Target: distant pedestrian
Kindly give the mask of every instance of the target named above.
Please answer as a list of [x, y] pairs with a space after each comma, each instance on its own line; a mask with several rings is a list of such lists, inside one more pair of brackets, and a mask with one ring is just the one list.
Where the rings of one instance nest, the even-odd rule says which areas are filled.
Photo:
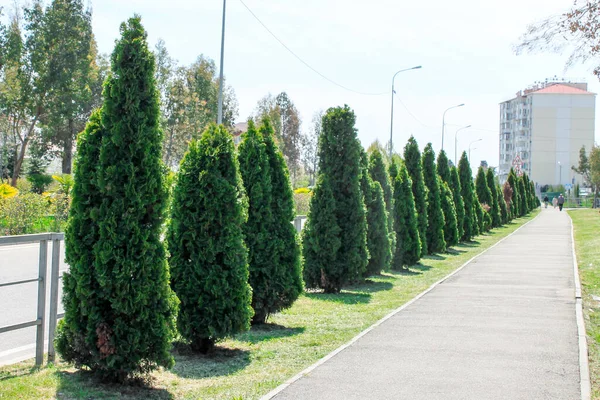
[[564, 198], [562, 194], [563, 193], [561, 193], [558, 198], [557, 203], [558, 201], [559, 210], [562, 211], [565, 199]]
[[549, 200], [547, 195], [545, 195], [545, 197], [543, 199], [545, 206], [546, 209], [548, 206], [548, 204]]
[[558, 202], [558, 200], [555, 196], [552, 201], [554, 209], [555, 207], [556, 209]]

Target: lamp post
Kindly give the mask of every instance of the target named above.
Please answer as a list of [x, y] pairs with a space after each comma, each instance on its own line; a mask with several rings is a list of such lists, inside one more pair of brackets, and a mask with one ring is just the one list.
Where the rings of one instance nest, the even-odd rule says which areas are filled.
[[558, 162], [560, 173], [559, 185], [562, 185], [562, 165], [560, 161], [558, 161]]
[[396, 72], [393, 77], [392, 80], [391, 103], [391, 116], [390, 139], [390, 147], [389, 152], [390, 156], [390, 160], [392, 159], [393, 145], [392, 146], [393, 140], [393, 128], [394, 106], [394, 96], [395, 92], [394, 87], [394, 82], [395, 78], [399, 73], [411, 70], [423, 68], [419, 65], [411, 68], [401, 70]]
[[454, 160], [455, 166], [458, 166], [457, 159], [457, 146], [458, 148], [457, 141], [457, 136], [458, 132], [464, 129], [470, 128], [471, 126], [472, 125], [468, 125], [458, 129], [455, 133], [455, 155]]
[[222, 124], [223, 106], [223, 90], [224, 82], [223, 78], [224, 66], [224, 52], [225, 30], [226, 4], [226, 0], [223, 0], [223, 6], [222, 29], [221, 51], [220, 58], [220, 71], [219, 82], [218, 105], [218, 109], [217, 124]]
[[469, 164], [470, 162], [471, 146], [473, 144], [477, 142], [482, 141], [481, 137], [480, 139], [475, 140], [470, 143], [469, 146], [468, 154]]
[[458, 105], [457, 105], [449, 108], [444, 111], [443, 116], [442, 135], [442, 143], [441, 148], [443, 151], [444, 147], [444, 140], [445, 122], [445, 116], [446, 112], [452, 109], [464, 106], [465, 104], [463, 103]]

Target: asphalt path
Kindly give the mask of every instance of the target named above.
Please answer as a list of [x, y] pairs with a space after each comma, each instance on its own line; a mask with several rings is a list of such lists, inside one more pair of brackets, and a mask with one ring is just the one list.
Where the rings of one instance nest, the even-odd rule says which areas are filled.
[[366, 334], [349, 346], [299, 378], [274, 396], [275, 400], [308, 399], [403, 399], [418, 400], [447, 399], [521, 399], [525, 400], [542, 399], [572, 400], [581, 399], [578, 344], [570, 220], [565, 211], [547, 209], [531, 222], [495, 247], [489, 250], [431, 291]]

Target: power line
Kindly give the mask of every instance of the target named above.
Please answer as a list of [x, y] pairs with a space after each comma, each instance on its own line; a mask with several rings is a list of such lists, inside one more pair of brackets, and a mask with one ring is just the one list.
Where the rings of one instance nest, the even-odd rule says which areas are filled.
[[388, 92], [375, 93], [363, 92], [352, 89], [341, 84], [331, 79], [320, 72], [305, 61], [291, 49], [270, 30], [258, 17], [245, 3], [243, 0], [239, 0], [240, 2], [247, 10], [263, 27], [274, 39], [278, 42], [291, 54], [299, 61], [303, 64], [308, 68], [320, 76], [324, 79], [337, 86], [348, 91], [353, 92], [357, 94], [363, 95], [376, 96], [387, 94]]

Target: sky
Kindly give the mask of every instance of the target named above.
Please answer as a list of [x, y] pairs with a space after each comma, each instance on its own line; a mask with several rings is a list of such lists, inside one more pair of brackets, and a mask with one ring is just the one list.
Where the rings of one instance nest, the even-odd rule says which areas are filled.
[[[239, 0], [227, 0], [226, 40], [224, 69], [227, 81], [235, 90], [239, 103], [239, 120], [243, 121], [252, 114], [259, 99], [269, 93], [276, 94], [286, 91], [299, 110], [303, 122], [302, 129], [309, 130], [314, 112], [336, 106], [347, 104], [356, 112], [358, 137], [365, 147], [376, 139], [387, 143], [390, 133], [391, 81], [395, 71], [419, 65], [423, 68], [398, 74], [395, 81], [396, 94], [394, 110], [394, 149], [401, 152], [410, 135], [414, 135], [422, 148], [431, 141], [437, 153], [441, 147], [442, 116], [445, 109], [463, 102], [465, 106], [447, 112], [444, 145], [446, 151], [453, 159], [455, 131], [461, 126], [473, 125], [459, 133], [458, 153], [468, 149], [470, 143], [479, 139], [471, 148], [471, 164], [478, 167], [480, 160], [485, 160], [492, 166], [498, 166], [499, 103], [514, 97], [515, 93], [535, 82], [556, 76], [589, 83], [589, 90], [598, 93], [600, 84], [592, 73], [593, 65], [580, 65], [565, 71], [566, 54], [515, 55], [514, 48], [528, 24], [565, 10], [572, 4], [572, 0], [506, 0], [499, 2], [472, 0], [413, 2], [390, 0], [351, 1], [343, 0], [242, 0], [281, 41], [307, 63], [331, 80], [358, 92], [385, 93], [381, 95], [361, 95], [334, 85], [308, 68], [292, 55], [266, 31]], [[182, 64], [191, 64], [200, 53], [211, 57], [219, 64], [223, 0], [93, 0], [93, 28], [101, 52], [110, 53], [119, 34], [119, 24], [135, 13], [140, 14], [152, 47], [160, 37], [165, 41], [170, 54]]]

